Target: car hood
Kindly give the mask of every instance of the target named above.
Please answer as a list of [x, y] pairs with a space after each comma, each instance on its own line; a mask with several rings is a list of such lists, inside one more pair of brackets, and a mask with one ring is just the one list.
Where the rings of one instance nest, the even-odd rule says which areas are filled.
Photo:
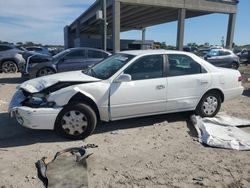
[[85, 74], [81, 71], [73, 71], [71, 72], [67, 72], [50, 75], [32, 79], [21, 84], [19, 87], [20, 88], [30, 93], [35, 93], [39, 92], [56, 84], [61, 83], [67, 83], [78, 84], [83, 83], [96, 82], [101, 80], [87, 75]]

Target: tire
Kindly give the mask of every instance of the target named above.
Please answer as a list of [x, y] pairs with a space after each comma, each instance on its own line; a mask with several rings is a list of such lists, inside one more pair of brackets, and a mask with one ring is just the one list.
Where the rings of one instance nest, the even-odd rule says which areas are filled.
[[11, 61], [6, 61], [2, 63], [1, 68], [4, 73], [14, 73], [18, 72], [18, 68], [15, 62]]
[[204, 95], [195, 110], [196, 114], [202, 117], [214, 117], [219, 111], [221, 107], [221, 102], [222, 100], [220, 96], [217, 92], [209, 92]]
[[45, 68], [43, 68], [38, 71], [36, 77], [46, 76], [49, 75], [54, 74], [57, 72], [51, 68], [47, 67]]
[[239, 68], [239, 64], [235, 62], [234, 61], [231, 65], [231, 68], [237, 70]]
[[83, 139], [87, 137], [92, 134], [96, 127], [97, 123], [97, 117], [95, 111], [89, 106], [85, 104], [81, 103], [72, 103], [63, 108], [57, 117], [55, 124], [55, 131], [63, 137], [69, 139], [76, 140]]

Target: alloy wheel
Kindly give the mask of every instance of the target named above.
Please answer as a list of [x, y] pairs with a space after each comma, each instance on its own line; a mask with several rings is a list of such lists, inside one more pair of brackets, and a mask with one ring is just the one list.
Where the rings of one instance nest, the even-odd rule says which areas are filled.
[[7, 61], [3, 63], [2, 66], [2, 71], [5, 73], [16, 73], [18, 69], [16, 64], [14, 62], [10, 61]]
[[49, 68], [43, 68], [45, 69], [41, 69], [38, 74], [38, 77], [49, 75], [56, 73], [51, 69]]

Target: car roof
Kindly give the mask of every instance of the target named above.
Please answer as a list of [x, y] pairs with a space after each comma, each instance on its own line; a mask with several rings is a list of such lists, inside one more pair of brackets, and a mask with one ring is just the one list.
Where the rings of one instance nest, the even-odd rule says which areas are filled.
[[232, 53], [232, 51], [228, 49], [211, 49], [211, 51], [226, 51]]
[[45, 47], [37, 46], [29, 46], [25, 48], [33, 48], [36, 49], [34, 48], [41, 49]]
[[110, 54], [110, 53], [101, 49], [94, 48], [86, 47], [77, 47], [73, 48], [70, 48], [66, 50], [77, 50], [82, 49], [89, 50], [93, 50], [103, 52], [109, 54]]
[[11, 44], [0, 44], [0, 46], [6, 46], [11, 47], [15, 47], [15, 45]]
[[172, 54], [170, 53], [179, 54], [184, 54], [186, 55], [191, 53], [187, 52], [174, 50], [167, 50], [161, 49], [159, 50], [136, 50], [122, 51], [118, 53], [122, 53], [132, 55], [138, 56], [139, 55], [152, 55], [156, 54], [154, 55], [161, 54]]

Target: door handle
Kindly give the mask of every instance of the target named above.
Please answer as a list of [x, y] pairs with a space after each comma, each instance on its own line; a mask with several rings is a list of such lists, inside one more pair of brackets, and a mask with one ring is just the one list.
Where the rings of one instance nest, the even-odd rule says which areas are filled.
[[205, 79], [201, 79], [199, 80], [201, 84], [205, 84], [209, 83], [209, 81]]
[[157, 85], [156, 88], [158, 90], [165, 89], [165, 86], [163, 85]]

